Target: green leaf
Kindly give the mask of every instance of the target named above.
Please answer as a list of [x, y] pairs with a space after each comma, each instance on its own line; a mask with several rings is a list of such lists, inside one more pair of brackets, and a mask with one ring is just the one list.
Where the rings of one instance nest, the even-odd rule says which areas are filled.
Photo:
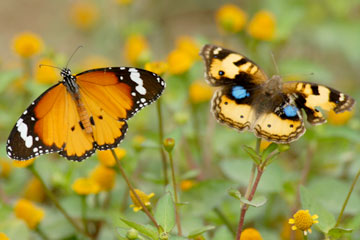
[[160, 198], [157, 204], [155, 215], [155, 218], [160, 226], [162, 226], [162, 227], [165, 232], [170, 232], [173, 228], [175, 225], [175, 208], [174, 203], [170, 194], [171, 193], [167, 193], [162, 197]]
[[328, 232], [328, 236], [334, 238], [334, 239], [338, 239], [342, 238], [345, 235], [352, 232], [354, 230], [350, 229], [347, 229], [336, 227], [337, 228], [333, 228]]
[[188, 238], [193, 238], [204, 233], [205, 232], [215, 229], [215, 227], [213, 226], [206, 226], [202, 227], [193, 231], [190, 232], [188, 236]]
[[262, 158], [264, 159], [270, 154], [278, 148], [278, 144], [274, 143], [271, 143], [262, 153]]
[[267, 202], [267, 200], [265, 196], [258, 196], [254, 198], [252, 198], [254, 199], [250, 201], [245, 198], [246, 197], [241, 197], [240, 201], [243, 203], [247, 204], [254, 207], [259, 207], [263, 205]]
[[[189, 190], [182, 193], [182, 200], [186, 202], [190, 202], [191, 209], [193, 217], [198, 217], [208, 213], [215, 207], [222, 203], [223, 201], [228, 195], [227, 191], [223, 190], [228, 188], [232, 185], [230, 181], [222, 180], [207, 180], [199, 183]], [[196, 201], [193, 200], [196, 199]]]
[[290, 145], [288, 144], [279, 144], [278, 147], [279, 152], [284, 152], [289, 150], [290, 149]]
[[244, 145], [242, 147], [244, 150], [252, 159], [257, 165], [260, 164], [261, 156], [252, 148], [248, 146]]
[[133, 222], [124, 218], [119, 218], [130, 227], [131, 227], [137, 230], [141, 233], [149, 237], [154, 240], [157, 240], [158, 238], [158, 234], [156, 230], [151, 226], [149, 225], [145, 225], [139, 224], [135, 222]]
[[240, 197], [242, 197], [240, 192], [238, 192], [240, 191], [234, 188], [231, 188], [229, 189], [228, 190], [229, 195], [239, 200], [242, 198]]
[[317, 201], [311, 194], [308, 189], [301, 185], [300, 189], [300, 193], [302, 206], [304, 209], [308, 209], [312, 215], [316, 213], [319, 217], [318, 222], [319, 220], [319, 223], [315, 225], [324, 233], [328, 233], [335, 225], [335, 220], [334, 216]]
[[172, 234], [169, 238], [169, 240], [187, 240], [187, 238], [179, 236], [173, 235]]
[[234, 237], [230, 231], [224, 226], [222, 226], [218, 228], [217, 229], [212, 239], [213, 240], [220, 240], [229, 239], [233, 239]]
[[278, 153], [273, 154], [268, 160], [265, 165], [266, 166], [270, 165], [280, 154], [280, 152], [276, 152]]

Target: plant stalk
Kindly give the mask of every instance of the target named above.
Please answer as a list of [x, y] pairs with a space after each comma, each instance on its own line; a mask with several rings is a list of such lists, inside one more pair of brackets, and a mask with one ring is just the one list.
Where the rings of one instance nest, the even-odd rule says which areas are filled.
[[168, 179], [167, 168], [167, 162], [166, 155], [164, 150], [161, 146], [163, 145], [164, 137], [163, 120], [162, 115], [161, 98], [159, 98], [156, 103], [157, 107], [158, 122], [159, 134], [159, 141], [160, 151], [162, 162], [163, 171], [164, 179], [164, 186], [168, 186], [167, 185], [169, 181]]
[[160, 231], [160, 227], [155, 219], [151, 214], [136, 192], [129, 180], [122, 166], [121, 165], [120, 161], [115, 153], [113, 149], [111, 149], [111, 151], [116, 161], [121, 174], [129, 188], [129, 189], [136, 199], [140, 204], [144, 212], [153, 223], [158, 230]]
[[176, 222], [178, 231], [178, 235], [181, 236], [182, 236], [181, 222], [178, 208], [179, 204], [177, 191], [176, 182], [174, 166], [173, 160], [172, 151], [168, 151], [170, 163], [171, 170], [172, 176], [173, 189], [175, 198], [175, 208]]
[[40, 182], [43, 187], [46, 194], [54, 204], [56, 207], [64, 216], [69, 222], [77, 231], [85, 236], [89, 237], [89, 238], [93, 239], [94, 238], [90, 235], [79, 226], [70, 216], [60, 204], [55, 196], [47, 187], [44, 181], [41, 177], [37, 171], [34, 166], [34, 164], [33, 164], [28, 167], [33, 174]]
[[346, 198], [344, 202], [341, 210], [336, 223], [335, 227], [338, 227], [340, 223], [345, 209], [352, 193], [354, 189], [356, 183], [360, 175], [360, 170], [359, 170], [356, 175], [353, 181], [349, 191]]

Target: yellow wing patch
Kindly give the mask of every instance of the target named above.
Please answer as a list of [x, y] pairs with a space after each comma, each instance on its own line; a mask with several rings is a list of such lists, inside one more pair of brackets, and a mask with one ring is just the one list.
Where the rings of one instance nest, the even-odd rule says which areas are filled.
[[257, 120], [255, 124], [254, 131], [255, 135], [264, 139], [278, 143], [288, 143], [297, 139], [304, 134], [305, 128], [303, 122], [301, 118], [297, 120], [285, 119], [280, 118], [279, 116], [273, 113], [269, 113], [267, 114], [262, 114]]
[[222, 94], [222, 91], [217, 91], [214, 96], [212, 103], [213, 112], [217, 120], [229, 126], [237, 129], [241, 131], [249, 129], [251, 125], [254, 120], [254, 114], [253, 110], [251, 106], [247, 104], [239, 104], [235, 101]]
[[[245, 58], [239, 54], [231, 53], [226, 57], [222, 60], [214, 58], [210, 66], [210, 72], [211, 76], [217, 79], [219, 79], [222, 77], [230, 78], [231, 79], [235, 79], [237, 74], [238, 75], [240, 72], [244, 72], [252, 75], [256, 73], [258, 71], [258, 67], [249, 61], [245, 60]], [[238, 66], [234, 64], [242, 60], [243, 58], [245, 63]], [[221, 75], [220, 76], [219, 72], [223, 72], [225, 74]]]

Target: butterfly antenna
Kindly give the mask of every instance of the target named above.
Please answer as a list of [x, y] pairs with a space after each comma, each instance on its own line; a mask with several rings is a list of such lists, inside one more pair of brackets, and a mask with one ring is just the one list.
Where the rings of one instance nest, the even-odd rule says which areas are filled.
[[274, 64], [277, 75], [280, 75], [279, 69], [274, 56], [273, 52], [271, 52], [271, 55], [273, 63]]
[[65, 67], [66, 68], [68, 68], [68, 66], [72, 58], [79, 49], [83, 47], [82, 45], [81, 45], [77, 47], [72, 54], [69, 59]]
[[61, 70], [63, 69], [60, 68], [55, 66], [44, 64], [39, 64], [39, 68], [43, 67], [44, 66], [54, 68]]

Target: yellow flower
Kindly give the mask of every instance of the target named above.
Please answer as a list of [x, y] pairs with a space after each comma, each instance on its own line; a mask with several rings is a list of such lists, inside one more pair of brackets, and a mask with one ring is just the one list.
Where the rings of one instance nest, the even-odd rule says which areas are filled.
[[261, 139], [260, 148], [261, 153], [263, 151], [268, 147], [270, 146], [272, 142], [264, 140], [265, 139]]
[[14, 167], [23, 168], [30, 166], [35, 160], [35, 158], [32, 158], [28, 160], [13, 160], [13, 165]]
[[[111, 150], [107, 150], [103, 151], [98, 151], [97, 154], [100, 163], [107, 167], [112, 167], [116, 165], [116, 161], [113, 155]], [[116, 155], [118, 158], [120, 160], [125, 157], [126, 154], [126, 150], [121, 148], [116, 148], [112, 150], [114, 150]]]
[[102, 165], [98, 165], [92, 172], [90, 176], [90, 178], [96, 182], [99, 186], [100, 187], [100, 191], [110, 191], [114, 186], [115, 182], [116, 174], [115, 170], [112, 169]]
[[182, 180], [180, 183], [180, 188], [182, 191], [186, 191], [190, 189], [195, 185], [196, 185], [196, 182], [193, 180]]
[[334, 125], [343, 125], [347, 123], [352, 117], [354, 114], [354, 109], [350, 110], [352, 111], [347, 111], [340, 113], [335, 113], [333, 110], [329, 111], [328, 115], [328, 119], [329, 123], [333, 124]]
[[276, 24], [275, 16], [270, 12], [265, 10], [260, 10], [262, 11], [257, 12], [250, 22], [247, 29], [248, 33], [253, 37], [257, 39], [262, 40], [268, 41], [273, 39], [275, 34], [275, 30]]
[[44, 211], [40, 208], [39, 208], [34, 205], [29, 201], [25, 199], [20, 199], [16, 204], [14, 209], [16, 217], [25, 221], [28, 227], [32, 229], [35, 229], [40, 222], [44, 217]]
[[74, 3], [71, 7], [70, 17], [75, 26], [81, 30], [82, 30], [86, 31], [92, 29], [99, 17], [99, 13], [98, 9], [95, 5], [88, 1], [80, 2]]
[[149, 47], [148, 42], [144, 36], [139, 34], [134, 34], [136, 35], [132, 35], [127, 38], [124, 47], [124, 52], [125, 58], [130, 64], [134, 65], [138, 65], [144, 62], [146, 62], [146, 60], [149, 56]]
[[72, 188], [77, 194], [81, 195], [96, 194], [100, 191], [100, 187], [98, 183], [92, 179], [90, 178], [79, 178], [73, 183]]
[[245, 24], [247, 20], [247, 14], [241, 9], [235, 5], [233, 4], [225, 4], [216, 12], [216, 16], [215, 17], [218, 27], [226, 32], [235, 33], [239, 32], [243, 29]]
[[213, 88], [206, 84], [202, 81], [195, 81], [190, 85], [189, 92], [190, 101], [195, 104], [209, 101], [212, 98], [213, 94]]
[[123, 6], [129, 5], [134, 1], [132, 0], [116, 0], [116, 2], [120, 5], [125, 5]]
[[11, 166], [10, 162], [4, 159], [0, 159], [0, 177], [4, 178], [8, 178], [10, 174], [11, 170]]
[[169, 68], [169, 72], [172, 74], [180, 74], [184, 73], [189, 70], [193, 63], [193, 60], [191, 56], [182, 50], [176, 49], [172, 51], [168, 54], [167, 60]]
[[16, 53], [22, 57], [27, 58], [31, 57], [36, 54], [40, 52], [43, 48], [43, 42], [41, 38], [37, 35], [33, 33], [29, 32], [25, 32], [18, 35], [13, 39], [13, 43], [12, 45], [13, 49]]
[[35, 78], [38, 83], [49, 84], [51, 84], [57, 82], [59, 79], [59, 70], [58, 70], [55, 68], [46, 66], [42, 66], [40, 67], [41, 64], [53, 66], [55, 65], [53, 61], [51, 59], [47, 58], [42, 58], [35, 66]]
[[162, 61], [153, 61], [155, 62], [150, 62], [145, 64], [145, 65], [144, 69], [155, 73], [159, 75], [161, 75], [165, 73], [167, 71], [168, 67], [167, 63]]
[[293, 218], [290, 218], [288, 223], [293, 225], [291, 229], [293, 230], [297, 230], [298, 229], [302, 231], [303, 231], [304, 235], [307, 235], [308, 232], [311, 233], [311, 226], [316, 223], [318, 223], [319, 222], [315, 219], [318, 219], [318, 215], [314, 214], [316, 215], [311, 216], [309, 212], [309, 210], [298, 210], [293, 216]]
[[191, 37], [187, 36], [180, 36], [176, 41], [176, 49], [177, 49], [186, 53], [190, 56], [193, 60], [200, 59], [199, 53], [200, 49], [198, 45]]
[[106, 58], [102, 56], [91, 56], [87, 58], [86, 58], [82, 65], [83, 67], [83, 69], [87, 69], [102, 68], [111, 66], [111, 65], [110, 61]]
[[9, 240], [11, 239], [6, 236], [8, 235], [3, 234], [5, 233], [0, 232], [0, 240]]
[[[280, 235], [281, 239], [282, 240], [290, 240], [292, 233], [291, 227], [288, 223], [288, 221], [284, 221], [282, 225], [282, 230]], [[304, 240], [302, 232], [298, 231], [294, 232], [294, 240]]]
[[[135, 189], [136, 194], [137, 194], [144, 205], [148, 207], [151, 207], [151, 204], [150, 199], [155, 195], [154, 193], [146, 194], [140, 190], [139, 189]], [[130, 205], [130, 207], [132, 207], [135, 213], [136, 212], [137, 212], [143, 208], [135, 196], [132, 192], [131, 190], [130, 192], [130, 196], [134, 204]]]
[[242, 231], [240, 240], [261, 240], [263, 239], [260, 234], [256, 229], [252, 228], [247, 228]]
[[33, 177], [30, 181], [25, 187], [24, 193], [23, 195], [25, 199], [36, 202], [43, 202], [45, 199], [45, 191], [39, 179], [35, 177]]

